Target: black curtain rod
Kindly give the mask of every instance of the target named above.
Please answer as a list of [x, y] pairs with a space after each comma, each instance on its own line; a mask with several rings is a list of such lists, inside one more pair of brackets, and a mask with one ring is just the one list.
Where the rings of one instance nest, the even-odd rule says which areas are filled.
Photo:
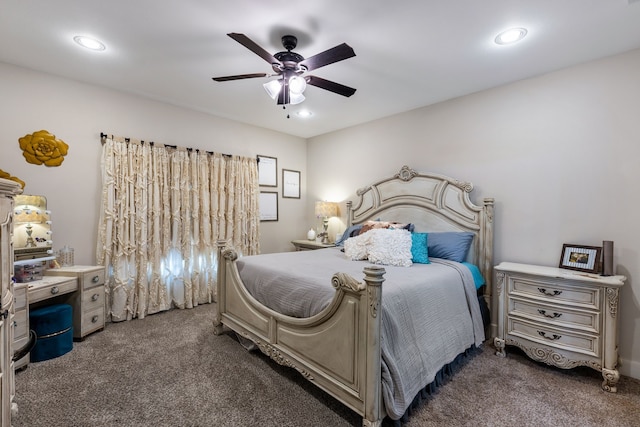
[[[117, 138], [112, 134], [111, 135], [101, 132], [100, 134], [101, 142], [104, 143], [104, 139], [108, 137], [113, 139]], [[165, 143], [164, 147], [167, 148], [178, 149], [178, 145], [166, 145]], [[187, 147], [186, 150], [189, 152], [194, 152], [192, 151], [200, 152], [200, 150]], [[130, 138], [126, 137], [122, 139], [124, 139], [126, 143], [130, 143]], [[231, 158], [232, 156], [231, 154], [227, 154], [221, 153], [225, 157]], [[153, 147], [155, 142], [151, 141], [147, 143]], [[212, 155], [215, 153], [211, 151], [204, 151], [208, 154]], [[143, 144], [146, 142], [140, 139], [140, 143]]]

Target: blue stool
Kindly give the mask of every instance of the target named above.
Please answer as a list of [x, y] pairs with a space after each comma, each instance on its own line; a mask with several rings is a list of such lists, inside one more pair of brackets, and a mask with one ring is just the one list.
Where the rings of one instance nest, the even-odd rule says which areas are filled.
[[35, 346], [31, 351], [30, 362], [36, 362], [47, 360], [58, 357], [72, 350], [73, 344], [72, 307], [67, 304], [56, 304], [36, 309], [30, 312], [30, 329], [36, 332], [37, 340]]

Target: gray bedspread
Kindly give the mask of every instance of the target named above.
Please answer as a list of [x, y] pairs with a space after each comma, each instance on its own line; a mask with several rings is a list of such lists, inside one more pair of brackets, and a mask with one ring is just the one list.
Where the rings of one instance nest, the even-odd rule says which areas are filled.
[[[437, 372], [445, 365], [453, 361], [457, 355], [473, 345], [481, 345], [484, 340], [484, 330], [473, 278], [468, 268], [459, 263], [432, 258], [430, 264], [415, 264], [410, 267], [384, 266], [386, 272], [382, 290], [382, 331], [381, 336], [383, 398], [388, 415], [393, 419], [400, 419], [416, 394], [425, 386], [433, 381]], [[296, 317], [309, 317], [319, 312], [328, 305], [335, 292], [331, 284], [331, 277], [338, 272], [346, 273], [363, 282], [363, 270], [369, 263], [365, 261], [350, 261], [337, 247], [319, 250], [270, 254], [241, 257], [237, 262], [239, 273], [248, 291], [264, 305], [283, 314]]]

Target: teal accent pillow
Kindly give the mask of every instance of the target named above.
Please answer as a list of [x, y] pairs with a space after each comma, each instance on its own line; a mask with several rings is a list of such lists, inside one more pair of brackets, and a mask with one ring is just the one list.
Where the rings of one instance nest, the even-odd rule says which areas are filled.
[[427, 245], [428, 237], [428, 233], [411, 233], [412, 240], [412, 244], [411, 248], [412, 260], [414, 263], [429, 264], [428, 243]]
[[473, 277], [476, 289], [478, 289], [486, 283], [484, 278], [481, 273], [479, 267], [473, 264], [466, 262], [462, 262], [462, 264], [466, 266], [471, 272]]
[[430, 257], [446, 259], [452, 261], [461, 262], [465, 261], [475, 233], [469, 232], [435, 232], [433, 233], [429, 233], [428, 242], [428, 253]]

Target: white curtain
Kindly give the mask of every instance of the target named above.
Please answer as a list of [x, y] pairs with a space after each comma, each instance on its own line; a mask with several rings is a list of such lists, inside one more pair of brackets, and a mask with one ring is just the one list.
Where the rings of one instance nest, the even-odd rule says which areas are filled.
[[107, 267], [107, 313], [111, 321], [122, 321], [173, 308], [189, 308], [214, 301], [217, 266], [217, 239], [226, 239], [240, 254], [251, 255], [259, 253], [258, 171], [256, 159], [154, 145], [108, 137], [103, 140], [101, 214], [98, 230], [97, 263]]

